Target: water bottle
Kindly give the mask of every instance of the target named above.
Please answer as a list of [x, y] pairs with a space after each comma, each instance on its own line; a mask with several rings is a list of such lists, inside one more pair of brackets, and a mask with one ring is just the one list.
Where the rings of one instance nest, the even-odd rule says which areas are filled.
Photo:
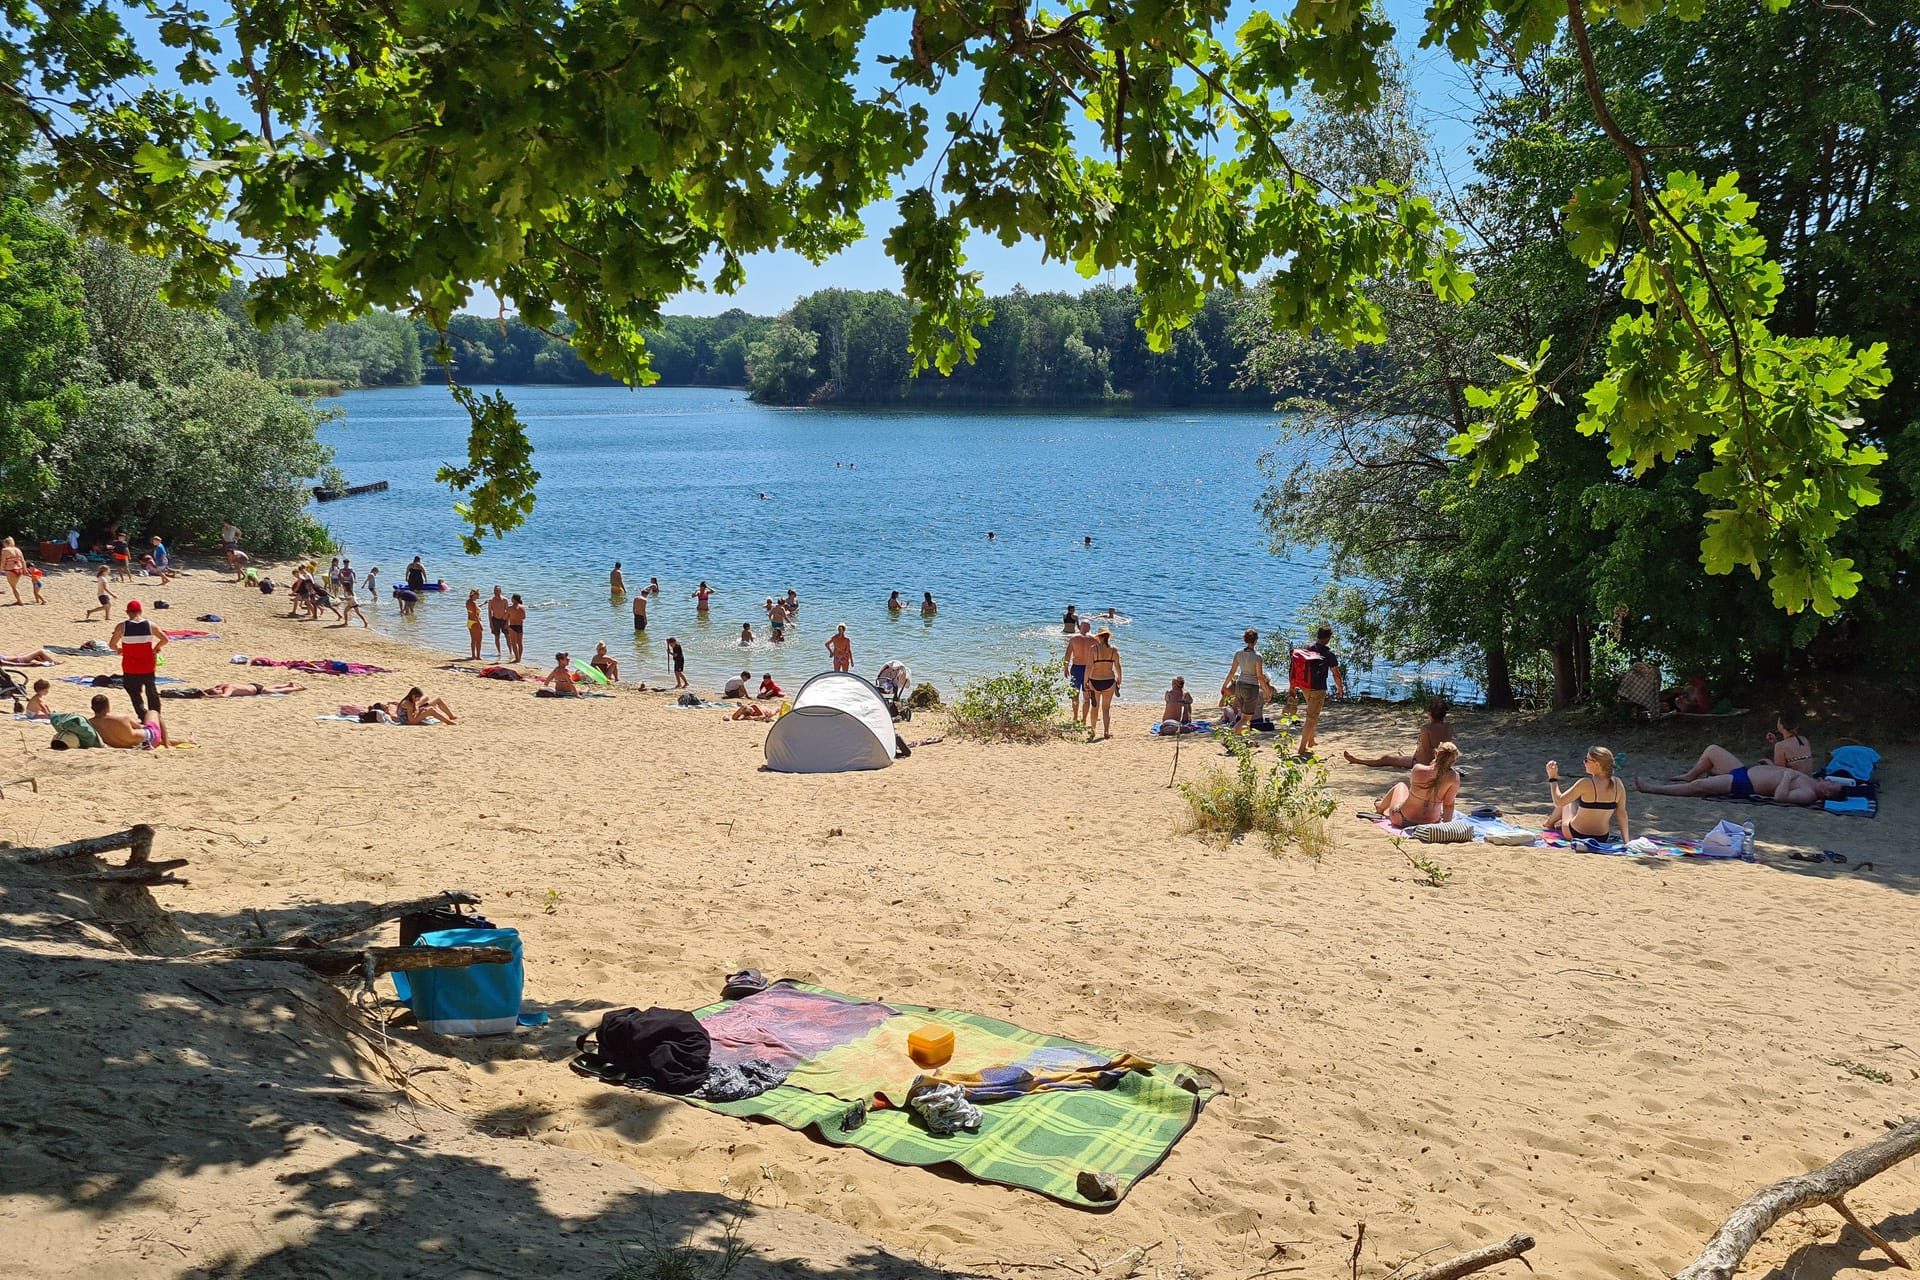
[[1748, 821], [1743, 825], [1742, 858], [1752, 861], [1756, 857], [1754, 844], [1755, 838], [1755, 829], [1752, 822]]

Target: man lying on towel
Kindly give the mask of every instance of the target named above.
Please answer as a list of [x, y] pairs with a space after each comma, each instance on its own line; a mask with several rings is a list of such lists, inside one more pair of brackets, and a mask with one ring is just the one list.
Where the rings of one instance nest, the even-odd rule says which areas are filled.
[[1767, 799], [1780, 804], [1810, 807], [1829, 801], [1846, 798], [1855, 788], [1847, 781], [1814, 777], [1772, 764], [1759, 764], [1684, 781], [1648, 784], [1636, 776], [1635, 787], [1640, 792], [1666, 796], [1727, 797], [1734, 799]]

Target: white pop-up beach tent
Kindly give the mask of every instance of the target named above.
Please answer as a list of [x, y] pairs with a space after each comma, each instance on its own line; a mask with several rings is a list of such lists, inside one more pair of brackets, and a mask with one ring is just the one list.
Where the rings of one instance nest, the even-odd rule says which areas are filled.
[[794, 697], [791, 709], [771, 727], [764, 747], [769, 767], [780, 772], [821, 773], [887, 768], [894, 758], [895, 734], [892, 721], [880, 692], [863, 677], [849, 672], [825, 672], [806, 681]]

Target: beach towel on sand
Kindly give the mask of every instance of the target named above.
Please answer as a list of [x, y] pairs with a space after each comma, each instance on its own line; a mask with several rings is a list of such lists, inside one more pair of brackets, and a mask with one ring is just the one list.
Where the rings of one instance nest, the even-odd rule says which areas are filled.
[[[1122, 1053], [1028, 1031], [996, 1019], [953, 1010], [863, 1000], [785, 979], [757, 994], [694, 1011], [710, 1034], [715, 1067], [761, 1059], [792, 1068], [785, 1083], [749, 1099], [731, 1102], [688, 1101], [716, 1112], [777, 1123], [837, 1146], [855, 1146], [898, 1165], [956, 1167], [973, 1178], [1040, 1192], [1077, 1208], [1110, 1209], [1166, 1156], [1220, 1089], [1211, 1073], [1179, 1063], [1152, 1063]], [[903, 1106], [910, 1087], [921, 1077], [954, 1083], [985, 1107], [979, 1130], [936, 1137]], [[935, 1073], [924, 1072], [906, 1053], [907, 1034], [930, 1023], [948, 1027], [955, 1035], [955, 1055]], [[1093, 1199], [1080, 1190], [1081, 1173], [1109, 1174], [1118, 1193], [1110, 1200]], [[840, 1123], [851, 1107], [863, 1100], [870, 1107], [864, 1123], [847, 1132]], [[584, 1074], [597, 1074], [591, 1054], [573, 1063]]]
[[342, 675], [389, 674], [391, 669], [370, 664], [337, 660], [275, 660], [263, 658], [252, 658], [249, 665], [284, 668], [317, 674]]
[[[1556, 832], [1538, 832], [1530, 845], [1522, 844], [1514, 847], [1555, 848], [1569, 851], [1631, 857], [1671, 857], [1710, 858], [1730, 856], [1705, 853], [1697, 840], [1642, 835], [1629, 843], [1580, 838], [1570, 839]], [[1527, 830], [1499, 819], [1462, 815], [1455, 820], [1473, 826], [1475, 841], [1486, 842], [1490, 836], [1520, 834]], [[1362, 816], [1393, 835], [1407, 835], [1407, 831], [1394, 826], [1383, 817]]]

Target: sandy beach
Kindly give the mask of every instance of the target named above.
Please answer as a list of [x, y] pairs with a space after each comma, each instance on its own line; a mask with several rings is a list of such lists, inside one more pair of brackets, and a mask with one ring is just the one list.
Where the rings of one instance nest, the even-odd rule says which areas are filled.
[[[1877, 820], [1634, 796], [1634, 830], [1694, 838], [1725, 816], [1756, 823], [1760, 863], [1643, 860], [1477, 844], [1423, 850], [1453, 872], [1444, 888], [1425, 886], [1383, 832], [1354, 818], [1396, 775], [1333, 763], [1333, 851], [1321, 861], [1187, 835], [1168, 742], [1145, 733], [1157, 707], [1122, 703], [1111, 742], [1012, 746], [943, 740], [878, 773], [796, 777], [762, 771], [765, 728], [633, 690], [570, 703], [437, 667], [451, 660], [363, 630], [285, 619], [285, 593], [264, 599], [202, 567], [163, 590], [166, 627], [206, 626], [221, 638], [169, 645], [163, 673], [202, 685], [240, 676], [229, 655], [370, 661], [394, 675], [290, 677], [308, 688], [292, 697], [168, 702], [170, 731], [198, 745], [159, 752], [49, 751], [47, 728], [11, 720], [0, 753], [0, 834], [16, 845], [52, 844], [148, 821], [192, 883], [155, 894], [208, 947], [240, 940], [263, 914], [467, 888], [525, 938], [528, 1004], [554, 1021], [510, 1038], [459, 1042], [395, 1025], [382, 1052], [410, 1070], [417, 1101], [379, 1116], [257, 1088], [259, 1071], [371, 1080], [377, 1057], [321, 984], [267, 967], [196, 997], [189, 965], [132, 962], [6, 898], [0, 1079], [9, 1078], [0, 1233], [25, 1276], [608, 1274], [641, 1189], [669, 1221], [705, 1222], [742, 1197], [759, 1260], [798, 1260], [782, 1274], [1344, 1276], [1362, 1223], [1359, 1277], [1529, 1231], [1543, 1277], [1655, 1276], [1689, 1261], [1731, 1207], [1763, 1183], [1822, 1164], [1920, 1107], [1920, 858], [1911, 835], [1916, 750], [1889, 742]], [[708, 1004], [725, 973], [748, 965], [859, 995], [971, 1009], [1036, 1029], [1213, 1068], [1227, 1087], [1167, 1160], [1108, 1215], [911, 1168], [570, 1074], [572, 1039], [611, 1006]], [[1537, 824], [1548, 812], [1543, 760], [1578, 761], [1587, 730], [1466, 710], [1453, 717], [1470, 772], [1461, 800]], [[1790, 1217], [1750, 1255], [1748, 1274], [1811, 1278], [1879, 1275], [1888, 1264], [1828, 1209]], [[1715, 735], [1751, 760], [1766, 721], [1666, 721], [1608, 738], [1629, 776], [1677, 773]], [[106, 637], [111, 627], [75, 622], [91, 597], [79, 572], [49, 572], [47, 607], [0, 607], [0, 653]], [[1334, 704], [1320, 730], [1323, 751], [1410, 750], [1416, 711]], [[1868, 1184], [1849, 1201], [1895, 1243], [1920, 1237], [1920, 1161]], [[453, 705], [459, 725], [404, 729], [315, 719], [419, 684]], [[141, 1027], [192, 1041], [128, 1043], [129, 983], [147, 993]], [[1180, 778], [1223, 760], [1215, 743], [1186, 740]], [[84, 656], [29, 676], [93, 675], [118, 663]], [[54, 680], [54, 706], [81, 711], [92, 691]], [[917, 717], [908, 738], [940, 733], [938, 717]], [[694, 688], [714, 691], [723, 671], [694, 671]], [[1826, 848], [1847, 864], [1791, 861]]]

